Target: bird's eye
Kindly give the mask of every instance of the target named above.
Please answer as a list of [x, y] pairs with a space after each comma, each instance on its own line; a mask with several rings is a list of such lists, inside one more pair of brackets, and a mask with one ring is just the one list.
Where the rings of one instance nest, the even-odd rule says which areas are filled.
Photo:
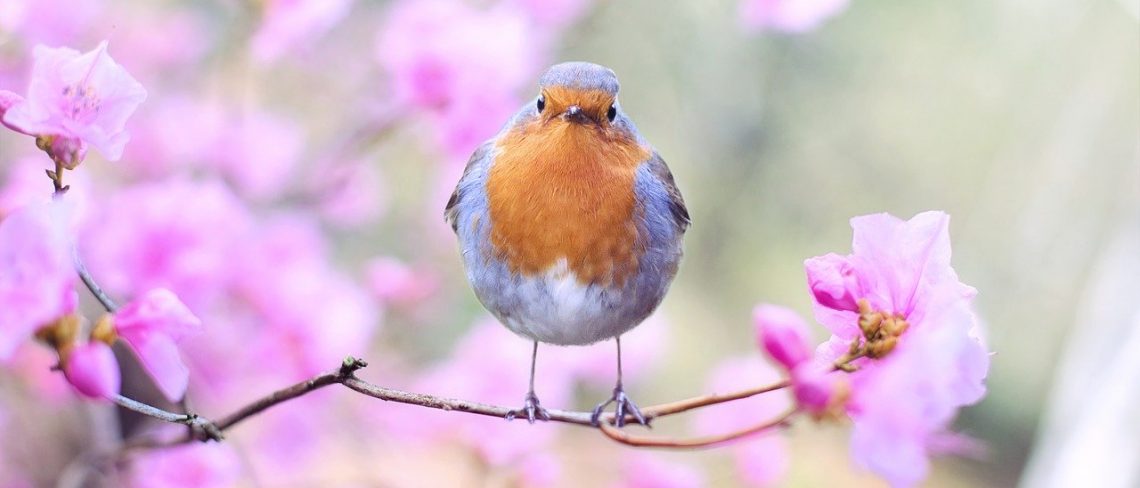
[[616, 119], [617, 111], [616, 106], [612, 105], [608, 109], [607, 113], [607, 117], [610, 122], [612, 122]]
[[544, 110], [545, 106], [545, 100], [543, 95], [540, 95], [537, 100], [536, 104], [538, 112], [542, 112]]

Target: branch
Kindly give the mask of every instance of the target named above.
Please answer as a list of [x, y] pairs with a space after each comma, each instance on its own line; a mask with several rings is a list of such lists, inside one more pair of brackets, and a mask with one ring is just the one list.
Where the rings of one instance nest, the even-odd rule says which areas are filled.
[[660, 438], [632, 435], [610, 424], [603, 424], [598, 427], [609, 438], [623, 444], [636, 447], [679, 448], [698, 448], [711, 447], [749, 436], [757, 434], [790, 424], [790, 419], [799, 411], [793, 407], [777, 418], [740, 430], [722, 434], [685, 439]]
[[[239, 423], [272, 407], [329, 385], [340, 384], [363, 395], [382, 400], [442, 410], [505, 418], [512, 408], [457, 399], [410, 392], [380, 386], [357, 378], [354, 372], [368, 365], [365, 361], [350, 357], [336, 370], [322, 374], [277, 391], [256, 400], [215, 422], [211, 422], [199, 416], [172, 413], [132, 400], [121, 397], [114, 399], [119, 405], [163, 421], [191, 426], [192, 430], [186, 434], [170, 440], [141, 439], [124, 445], [124, 450], [166, 447], [194, 441], [222, 440], [222, 434]], [[628, 435], [613, 426], [615, 414], [609, 413], [602, 417], [601, 429], [608, 437], [628, 445], [658, 447], [701, 447], [726, 441], [785, 424], [790, 414], [745, 431], [715, 437], [686, 440], [646, 439]], [[738, 400], [790, 386], [787, 380], [774, 384], [727, 394], [711, 394], [644, 408], [645, 418], [659, 418], [713, 405]], [[591, 412], [570, 411], [549, 409], [550, 421], [592, 427]]]
[[73, 251], [73, 257], [75, 269], [81, 280], [94, 297], [96, 298], [106, 311], [113, 314], [117, 311], [118, 307], [114, 301], [98, 284], [91, 275], [79, 255], [77, 245]]

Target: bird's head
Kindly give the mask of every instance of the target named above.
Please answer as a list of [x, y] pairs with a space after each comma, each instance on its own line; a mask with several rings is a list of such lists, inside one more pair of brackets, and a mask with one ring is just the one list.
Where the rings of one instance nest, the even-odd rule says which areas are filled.
[[617, 101], [619, 86], [618, 79], [612, 70], [596, 64], [585, 62], [566, 62], [552, 66], [539, 79], [540, 93], [534, 102], [537, 117], [545, 123], [569, 124], [581, 127], [592, 127], [610, 131], [615, 130], [628, 131]]

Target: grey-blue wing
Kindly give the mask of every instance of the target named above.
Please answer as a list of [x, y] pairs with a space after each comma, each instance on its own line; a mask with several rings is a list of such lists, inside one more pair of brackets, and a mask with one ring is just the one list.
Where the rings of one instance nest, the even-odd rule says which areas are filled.
[[487, 141], [478, 147], [470, 158], [461, 177], [447, 203], [444, 210], [445, 220], [450, 224], [454, 231], [458, 232], [458, 222], [460, 205], [466, 195], [470, 193], [471, 187], [484, 179], [478, 176], [484, 175], [490, 162], [490, 158], [493, 146], [493, 141]]
[[669, 209], [673, 220], [680, 232], [684, 232], [691, 223], [690, 216], [680, 191], [676, 185], [673, 175], [664, 161], [655, 150], [646, 164], [648, 169], [665, 188]]

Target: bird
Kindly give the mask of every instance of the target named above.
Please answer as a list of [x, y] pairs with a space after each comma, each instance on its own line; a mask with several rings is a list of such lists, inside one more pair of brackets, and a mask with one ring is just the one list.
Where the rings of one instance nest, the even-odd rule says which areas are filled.
[[587, 345], [614, 338], [617, 350], [617, 381], [611, 397], [594, 407], [591, 418], [596, 426], [608, 405], [615, 404], [615, 425], [624, 426], [627, 416], [648, 427], [648, 420], [623, 390], [621, 362], [621, 336], [641, 323], [660, 305], [677, 272], [682, 255], [682, 240], [691, 220], [685, 202], [665, 161], [640, 133], [618, 103], [619, 83], [614, 70], [590, 62], [564, 62], [550, 66], [538, 79], [539, 94], [527, 102], [495, 135], [474, 150], [444, 210], [445, 218], [456, 234], [467, 278], [481, 304], [509, 330], [532, 341], [529, 389], [522, 408], [508, 411], [508, 421], [522, 415], [530, 423], [551, 418], [534, 391], [538, 343], [564, 346]]

